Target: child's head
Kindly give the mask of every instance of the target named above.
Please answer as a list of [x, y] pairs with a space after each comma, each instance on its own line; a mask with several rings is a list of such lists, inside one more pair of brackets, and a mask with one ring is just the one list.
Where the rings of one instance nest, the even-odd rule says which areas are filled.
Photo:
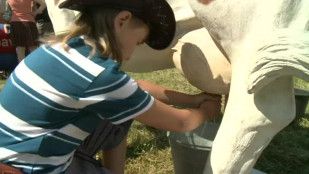
[[163, 49], [169, 46], [169, 45], [173, 39], [175, 31], [175, 18], [172, 9], [165, 0], [67, 0], [60, 4], [60, 8], [67, 8], [82, 12], [76, 22], [76, 26], [65, 36], [65, 42], [67, 42], [70, 38], [81, 35], [85, 36], [87, 42], [94, 48], [98, 49], [102, 52], [102, 56], [109, 56], [116, 60], [120, 63], [124, 60], [129, 58], [137, 45], [144, 42], [154, 49]]

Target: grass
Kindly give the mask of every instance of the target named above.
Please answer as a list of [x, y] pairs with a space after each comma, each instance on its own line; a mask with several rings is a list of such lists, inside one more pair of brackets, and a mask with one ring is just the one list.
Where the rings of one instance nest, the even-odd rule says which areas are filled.
[[[255, 168], [269, 174], [308, 174], [309, 172], [309, 107], [307, 107], [305, 116], [300, 117], [274, 137], [268, 147], [264, 150], [256, 164]], [[158, 130], [144, 125], [135, 121], [128, 135], [128, 147], [125, 174], [173, 174], [174, 172], [171, 150], [167, 136], [165, 131]], [[174, 69], [170, 69], [146, 73], [129, 73], [133, 78], [138, 79], [147, 80], [181, 92], [190, 93], [196, 93], [200, 91], [192, 86]], [[309, 89], [309, 83], [296, 79], [295, 82], [297, 88]], [[102, 154], [98, 153], [97, 158], [101, 158]], [[5, 81], [0, 81], [0, 88]]]

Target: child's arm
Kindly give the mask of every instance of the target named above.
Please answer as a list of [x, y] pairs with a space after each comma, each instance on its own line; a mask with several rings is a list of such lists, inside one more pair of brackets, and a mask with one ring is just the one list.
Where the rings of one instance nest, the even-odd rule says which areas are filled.
[[[197, 128], [201, 124], [206, 121], [211, 120], [220, 114], [221, 108], [221, 97], [217, 95], [211, 95], [205, 94], [201, 96], [197, 96], [185, 94], [170, 90], [158, 85], [143, 81], [137, 81], [142, 89], [149, 92], [155, 99], [154, 103], [149, 110], [142, 114], [136, 117], [135, 120], [139, 121], [145, 124], [159, 129], [176, 132], [185, 132], [193, 130]], [[169, 104], [175, 105], [188, 106], [192, 105], [192, 108], [199, 108], [197, 109], [178, 109], [171, 106]]]
[[195, 129], [199, 126], [206, 121], [212, 120], [213, 119], [220, 114], [221, 106], [221, 102], [219, 99], [218, 101], [212, 100], [208, 100], [201, 104], [201, 107], [198, 109], [178, 109], [165, 104], [155, 99], [154, 103], [149, 110], [138, 116], [134, 119], [145, 124], [159, 129], [164, 130], [175, 132], [186, 132], [191, 131]]
[[199, 108], [199, 107], [203, 101], [207, 100], [217, 100], [221, 98], [221, 96], [212, 94], [203, 93], [192, 95], [179, 92], [168, 89], [162, 86], [157, 85], [146, 81], [138, 80], [137, 81], [138, 83], [141, 88], [145, 91], [147, 91], [155, 98], [166, 104], [171, 105], [186, 107], [191, 108]]

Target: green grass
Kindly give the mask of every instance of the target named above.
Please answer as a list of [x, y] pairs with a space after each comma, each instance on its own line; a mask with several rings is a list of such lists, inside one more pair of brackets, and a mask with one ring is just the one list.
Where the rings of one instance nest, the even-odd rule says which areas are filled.
[[[264, 150], [256, 164], [255, 168], [269, 174], [308, 174], [309, 172], [309, 107], [307, 107], [305, 116], [300, 117], [274, 137], [268, 147]], [[128, 135], [128, 146], [126, 168], [125, 174], [174, 174], [171, 150], [167, 136], [165, 131], [158, 130], [144, 125], [135, 121]], [[133, 78], [138, 79], [147, 80], [181, 92], [190, 93], [198, 93], [200, 91], [192, 86], [174, 69], [168, 69], [170, 70], [165, 70], [148, 73], [129, 73]], [[309, 83], [296, 79], [295, 82], [297, 88], [309, 89]], [[101, 158], [102, 154], [98, 153], [97, 158]], [[0, 88], [4, 81], [0, 81]]]

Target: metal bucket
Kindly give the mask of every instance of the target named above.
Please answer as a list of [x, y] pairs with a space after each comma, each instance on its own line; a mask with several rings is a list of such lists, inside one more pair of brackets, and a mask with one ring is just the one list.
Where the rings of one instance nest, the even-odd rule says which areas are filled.
[[209, 154], [211, 150], [212, 144], [218, 130], [219, 124], [207, 122], [202, 125], [193, 131], [185, 133], [177, 133], [169, 132], [168, 134], [171, 147], [172, 156], [173, 160], [175, 174], [202, 174]]
[[[170, 141], [173, 162], [175, 174], [203, 174], [204, 169], [209, 155], [212, 147], [213, 142], [218, 130], [220, 125], [216, 123], [207, 122], [202, 125], [196, 129], [190, 132], [184, 133], [178, 133], [168, 132], [169, 141]], [[251, 174], [267, 174], [258, 170], [252, 169]]]
[[299, 118], [304, 116], [306, 111], [307, 106], [309, 98], [309, 91], [304, 89], [296, 88], [294, 88], [295, 97], [296, 109], [296, 118]]

